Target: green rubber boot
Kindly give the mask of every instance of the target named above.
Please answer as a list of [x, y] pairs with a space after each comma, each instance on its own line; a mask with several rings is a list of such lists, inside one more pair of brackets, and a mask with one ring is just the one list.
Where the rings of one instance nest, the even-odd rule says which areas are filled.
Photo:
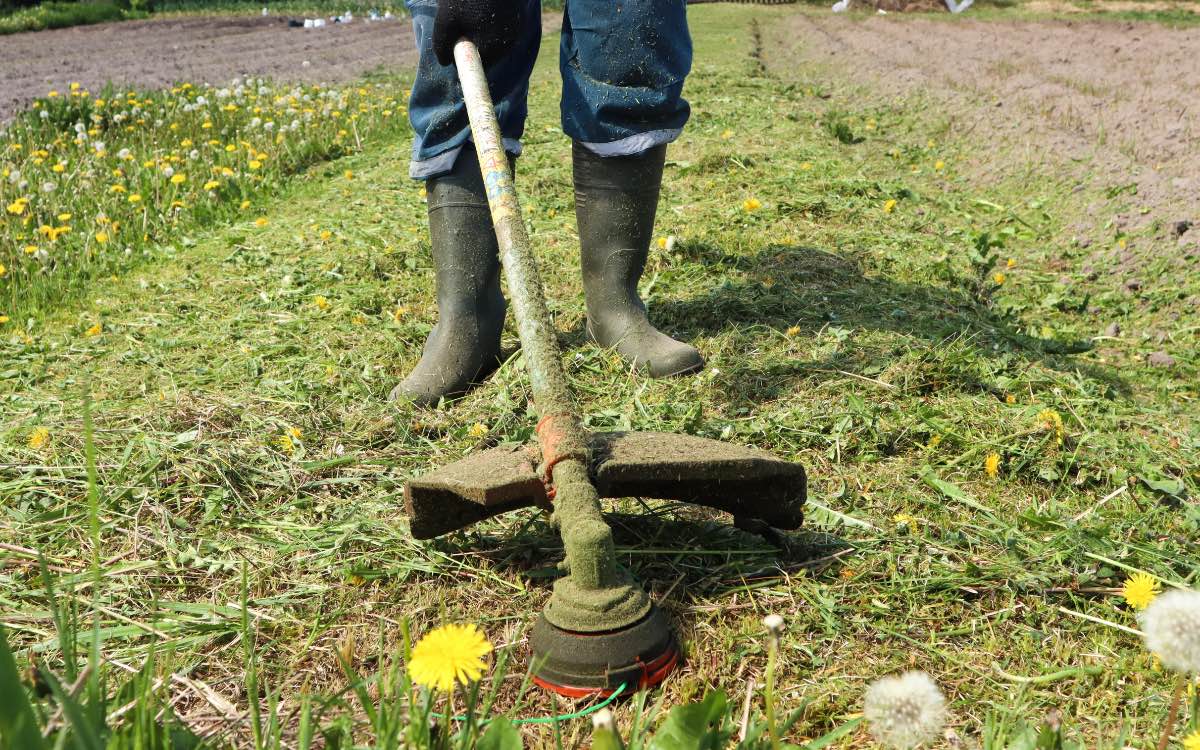
[[635, 156], [599, 157], [576, 141], [572, 149], [577, 220], [582, 251], [582, 275], [587, 304], [587, 328], [589, 336], [602, 347], [613, 348], [628, 362], [658, 378], [702, 370], [704, 362], [697, 349], [673, 339], [654, 328], [648, 320], [646, 308], [636, 288], [646, 265], [660, 190], [666, 146], [655, 147]]
[[498, 248], [475, 149], [468, 143], [458, 157], [451, 173], [427, 180], [428, 219], [436, 279], [438, 321], [426, 341], [421, 359], [409, 376], [393, 389], [390, 399], [406, 398], [422, 405], [436, 405], [441, 398], [460, 396], [497, 368], [500, 356], [500, 339], [507, 307], [500, 286]]

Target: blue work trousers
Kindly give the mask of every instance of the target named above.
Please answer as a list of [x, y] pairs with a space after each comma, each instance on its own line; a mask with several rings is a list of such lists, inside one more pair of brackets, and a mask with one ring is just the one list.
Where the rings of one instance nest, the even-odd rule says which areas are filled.
[[[561, 109], [562, 131], [600, 156], [632, 155], [677, 139], [691, 112], [681, 92], [692, 61], [692, 46], [686, 18], [686, 0], [566, 0], [560, 44], [560, 69], [563, 83]], [[455, 66], [440, 66], [431, 48], [437, 0], [406, 0], [412, 14], [419, 55], [418, 71], [410, 99], [409, 114], [415, 133], [410, 170], [411, 178], [425, 179], [448, 173], [471, 133]], [[489, 68], [487, 74], [507, 152], [519, 156], [528, 106], [529, 79], [541, 44], [541, 0], [512, 0], [521, 6], [522, 19], [517, 42], [507, 56]]]

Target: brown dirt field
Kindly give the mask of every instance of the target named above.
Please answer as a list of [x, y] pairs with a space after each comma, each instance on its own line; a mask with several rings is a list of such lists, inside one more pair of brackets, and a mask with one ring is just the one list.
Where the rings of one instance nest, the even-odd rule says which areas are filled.
[[984, 176], [1010, 177], [1028, 168], [1051, 168], [1087, 187], [1137, 184], [1130, 215], [1116, 218], [1134, 228], [1158, 220], [1196, 219], [1200, 174], [1200, 28], [1173, 29], [1155, 24], [1093, 21], [1013, 21], [849, 15], [794, 14], [768, 32], [765, 48], [782, 51], [766, 57], [774, 70], [785, 78], [797, 58], [826, 66], [840, 77], [880, 95], [920, 93], [954, 122], [955, 131], [989, 144], [972, 168]]
[[348, 80], [379, 67], [401, 68], [413, 65], [416, 57], [411, 22], [407, 19], [329, 25], [319, 29], [288, 28], [286, 17], [224, 16], [199, 17], [181, 16], [25, 33], [2, 37], [0, 53], [0, 122], [10, 118], [33, 98], [53, 89], [64, 90], [74, 80], [96, 92], [106, 82], [153, 89], [184, 81], [222, 84], [242, 74], [305, 82], [334, 82]]

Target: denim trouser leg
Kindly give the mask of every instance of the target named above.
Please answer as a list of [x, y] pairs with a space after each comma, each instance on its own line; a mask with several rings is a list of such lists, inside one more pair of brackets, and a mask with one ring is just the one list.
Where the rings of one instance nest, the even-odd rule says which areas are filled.
[[560, 67], [563, 81], [562, 122], [564, 132], [599, 156], [631, 155], [676, 139], [690, 115], [689, 105], [682, 97], [682, 86], [691, 66], [692, 46], [686, 18], [686, 0], [567, 0], [560, 44]]
[[[631, 155], [677, 139], [691, 111], [681, 92], [692, 61], [692, 46], [686, 20], [686, 0], [566, 0], [560, 46], [560, 66], [563, 82], [561, 108], [563, 132], [600, 156]], [[436, 0], [405, 0], [411, 12], [420, 56], [408, 112], [415, 134], [409, 175], [419, 180], [448, 173], [471, 132], [454, 66], [440, 66], [431, 48]], [[527, 108], [529, 78], [536, 60], [541, 36], [540, 0], [512, 0], [522, 7], [522, 25], [512, 51], [486, 71], [507, 151], [519, 155]]]
[[[409, 118], [415, 132], [409, 175], [417, 180], [435, 177], [450, 171], [463, 145], [470, 137], [469, 124], [455, 67], [440, 65], [431, 47], [437, 0], [405, 0], [412, 14], [419, 59], [409, 104]], [[506, 149], [510, 154], [519, 155], [526, 116], [529, 78], [535, 63], [541, 40], [541, 17], [540, 0], [513, 0], [521, 6], [522, 18], [518, 38], [511, 52], [486, 71]]]

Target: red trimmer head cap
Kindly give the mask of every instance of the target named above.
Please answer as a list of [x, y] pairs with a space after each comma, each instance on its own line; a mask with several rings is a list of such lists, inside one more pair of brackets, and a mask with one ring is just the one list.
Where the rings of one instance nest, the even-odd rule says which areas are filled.
[[564, 630], [552, 625], [543, 614], [535, 623], [530, 639], [534, 654], [534, 682], [541, 687], [567, 697], [608, 696], [618, 691], [628, 694], [657, 685], [681, 662], [681, 656], [667, 619], [658, 607], [651, 607], [650, 612], [641, 620], [628, 627], [606, 632], [582, 633]]

